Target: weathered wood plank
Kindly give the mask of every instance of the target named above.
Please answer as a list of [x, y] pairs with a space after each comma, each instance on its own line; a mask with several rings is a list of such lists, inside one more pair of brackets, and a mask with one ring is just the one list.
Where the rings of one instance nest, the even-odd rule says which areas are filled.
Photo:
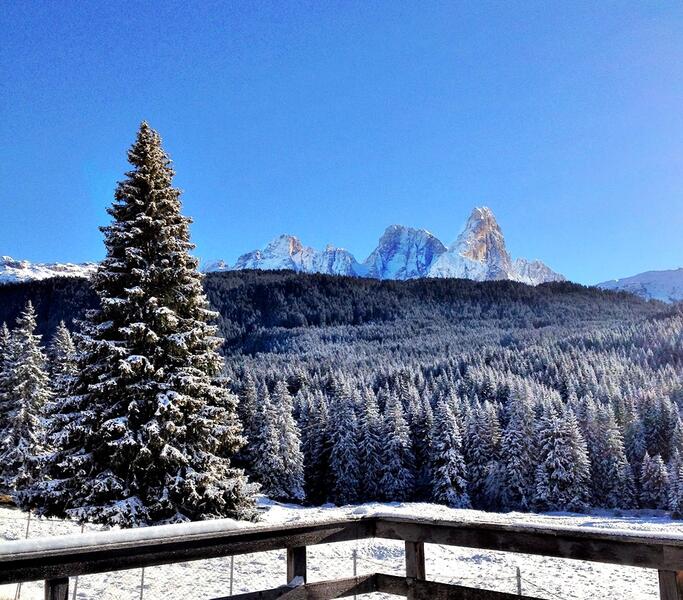
[[540, 600], [532, 597], [473, 588], [431, 581], [405, 578], [398, 576], [382, 574], [375, 574], [377, 591], [402, 596], [412, 597], [416, 600]]
[[213, 600], [273, 600], [285, 598], [287, 600], [330, 600], [339, 598], [376, 592], [375, 575], [367, 575], [351, 578], [312, 583], [294, 588], [283, 586], [269, 590], [240, 594]]
[[658, 574], [659, 576], [659, 582], [660, 600], [683, 600], [683, 572], [679, 571], [680, 572], [660, 570]]
[[68, 600], [69, 590], [69, 578], [60, 578], [56, 579], [46, 580], [44, 586], [44, 596], [45, 600]]
[[425, 556], [424, 543], [420, 542], [405, 541], [406, 576], [409, 578], [425, 579], [426, 575]]
[[480, 524], [449, 522], [436, 522], [426, 523], [417, 519], [393, 519], [381, 518], [376, 524], [376, 537], [494, 550], [609, 563], [674, 571], [683, 571], [683, 542], [676, 540], [659, 540], [653, 537], [614, 535], [604, 532], [533, 528], [496, 524]]
[[306, 546], [301, 547], [287, 548], [287, 581], [289, 585], [295, 577], [301, 577], [305, 584], [307, 579], [306, 567], [307, 569], [306, 559], [307, 561]]
[[409, 583], [414, 579], [424, 580], [426, 577], [426, 571], [425, 560], [424, 543], [420, 542], [405, 541], [405, 548], [406, 576], [409, 582], [407, 597], [408, 600], [419, 600], [416, 592], [417, 588]]
[[[116, 532], [115, 539], [124, 539], [122, 543], [96, 543], [98, 535], [92, 535], [84, 542], [77, 536], [66, 536], [58, 542], [64, 547], [53, 546], [46, 550], [24, 550], [20, 542], [10, 542], [0, 545], [0, 584], [51, 579], [181, 562], [266, 551], [291, 547], [305, 546], [368, 538], [374, 535], [374, 519], [360, 519], [306, 525], [228, 529], [208, 535], [178, 536], [166, 535], [157, 539], [144, 539], [135, 541], [136, 531]], [[13, 551], [16, 546], [21, 552]], [[107, 537], [103, 534], [103, 542]]]

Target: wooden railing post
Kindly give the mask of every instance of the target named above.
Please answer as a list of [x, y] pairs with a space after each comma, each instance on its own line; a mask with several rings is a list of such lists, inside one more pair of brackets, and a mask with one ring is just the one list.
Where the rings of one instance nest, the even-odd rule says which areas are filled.
[[424, 547], [424, 543], [420, 542], [405, 541], [406, 578], [408, 579], [408, 600], [416, 600], [417, 596], [415, 592], [415, 580], [426, 580], [426, 574], [425, 558]]
[[68, 578], [62, 578], [46, 580], [44, 586], [44, 594], [45, 600], [68, 600], [69, 580]]
[[307, 575], [306, 572], [306, 547], [304, 546], [299, 547], [287, 548], [287, 583], [291, 583], [296, 577], [301, 577], [306, 584]]
[[661, 600], [683, 600], [683, 571], [671, 571], [659, 570], [659, 587]]

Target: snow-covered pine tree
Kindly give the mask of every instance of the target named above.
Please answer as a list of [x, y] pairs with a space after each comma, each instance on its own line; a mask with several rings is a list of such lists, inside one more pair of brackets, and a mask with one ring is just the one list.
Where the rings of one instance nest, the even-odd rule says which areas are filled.
[[330, 457], [330, 471], [332, 479], [332, 501], [339, 505], [356, 502], [360, 499], [361, 483], [358, 424], [352, 401], [352, 397], [347, 382], [340, 380], [334, 380], [332, 387], [332, 398], [330, 404], [328, 431], [331, 446]]
[[259, 390], [259, 401], [256, 408], [255, 425], [250, 443], [253, 460], [251, 475], [261, 484], [261, 491], [270, 497], [278, 500], [287, 498], [286, 483], [287, 476], [284, 470], [283, 462], [280, 453], [280, 437], [278, 429], [277, 415], [272, 405], [269, 393], [265, 385]]
[[319, 389], [309, 399], [308, 416], [305, 428], [302, 432], [302, 448], [304, 455], [305, 494], [309, 501], [318, 504], [322, 504], [328, 500], [331, 486], [330, 481], [330, 441], [327, 434], [328, 430], [328, 404], [325, 397]]
[[0, 329], [0, 433], [6, 430], [9, 423], [8, 419], [10, 411], [9, 400], [10, 402], [9, 392], [11, 388], [11, 382], [10, 373], [12, 360], [11, 359], [12, 345], [11, 332], [4, 321]]
[[474, 508], [493, 508], [496, 504], [502, 478], [500, 471], [499, 455], [500, 427], [493, 405], [487, 401], [481, 406], [476, 399], [468, 422], [465, 449], [465, 454], [469, 480], [469, 495]]
[[634, 476], [625, 454], [623, 439], [610, 406], [599, 406], [592, 402], [587, 406], [585, 433], [587, 448], [591, 466], [590, 470], [591, 476], [592, 505], [607, 508], [634, 508], [636, 504]]
[[275, 416], [275, 424], [278, 436], [279, 454], [282, 467], [282, 487], [285, 495], [280, 499], [299, 501], [304, 500], [304, 461], [301, 449], [301, 438], [298, 426], [292, 415], [293, 401], [285, 382], [281, 380], [275, 384], [271, 398], [271, 408]]
[[394, 395], [390, 395], [385, 408], [384, 419], [384, 442], [382, 458], [384, 467], [381, 483], [382, 494], [387, 501], [402, 501], [409, 500], [413, 494], [415, 482], [414, 467], [414, 454], [411, 446], [410, 431], [404, 415], [402, 405]]
[[363, 501], [378, 500], [381, 496], [380, 482], [382, 471], [382, 422], [376, 397], [372, 390], [366, 390], [363, 396], [363, 401], [362, 411], [359, 420], [359, 440], [360, 462], [362, 473], [361, 489]]
[[672, 473], [669, 473], [669, 482], [668, 507], [674, 518], [680, 518], [683, 514], [683, 465], [680, 465], [677, 470]]
[[502, 488], [502, 506], [508, 510], [530, 510], [533, 502], [536, 459], [536, 455], [534, 431], [534, 415], [533, 410], [523, 390], [519, 389], [514, 391], [508, 403], [509, 418], [501, 439], [501, 462], [503, 467]]
[[441, 400], [437, 405], [434, 415], [434, 421], [431, 436], [432, 501], [456, 508], [467, 508], [471, 505], [467, 491], [467, 476], [465, 463], [462, 453], [462, 441], [457, 422], [446, 400]]
[[76, 363], [76, 349], [70, 332], [62, 320], [56, 330], [47, 351], [48, 363], [50, 378], [53, 391], [58, 396], [66, 395], [71, 384], [77, 372]]
[[641, 474], [640, 497], [640, 503], [643, 508], [666, 509], [668, 504], [668, 496], [669, 480], [666, 467], [660, 455], [656, 455], [652, 458], [647, 452], [642, 460]]
[[536, 475], [536, 493], [535, 502], [542, 510], [560, 510], [583, 511], [588, 507], [590, 474], [590, 464], [585, 442], [580, 432], [576, 418], [571, 409], [565, 409], [564, 414], [557, 414], [554, 409], [548, 406], [538, 426], [537, 440], [540, 457]]
[[69, 394], [58, 400], [50, 419], [50, 442], [56, 449], [48, 462], [47, 482], [37, 485], [27, 497], [24, 507], [34, 507], [41, 514], [127, 527], [223, 517], [248, 518], [254, 514], [251, 489], [242, 472], [231, 465], [231, 458], [244, 442], [236, 413], [236, 400], [220, 378], [223, 362], [218, 350], [221, 343], [201, 283], [197, 260], [190, 255], [189, 219], [181, 214], [180, 191], [172, 186], [173, 170], [158, 133], [143, 122], [127, 158], [133, 167], [117, 186], [114, 204], [107, 210], [114, 221], [103, 229], [107, 253], [91, 281], [100, 301], [100, 308], [88, 313], [79, 337], [78, 375]]
[[239, 451], [239, 457], [240, 463], [246, 465], [247, 472], [250, 472], [253, 467], [254, 461], [254, 447], [253, 440], [256, 438], [258, 429], [257, 412], [258, 394], [256, 384], [253, 377], [249, 371], [244, 372], [240, 382], [238, 393], [238, 417], [243, 429], [243, 433], [246, 439], [246, 443]]
[[18, 498], [23, 494], [25, 489], [37, 479], [40, 469], [39, 458], [44, 446], [44, 433], [40, 414], [51, 395], [48, 375], [46, 369], [46, 358], [40, 344], [41, 337], [35, 333], [36, 327], [36, 315], [30, 300], [18, 318], [9, 341], [9, 351], [6, 355], [7, 381], [8, 388], [5, 392], [2, 405], [6, 425], [0, 436], [0, 488], [5, 493], [12, 493]]
[[624, 446], [628, 460], [634, 467], [637, 473], [640, 469], [640, 465], [647, 450], [647, 445], [645, 441], [645, 429], [642, 420], [637, 416], [628, 422], [624, 429]]

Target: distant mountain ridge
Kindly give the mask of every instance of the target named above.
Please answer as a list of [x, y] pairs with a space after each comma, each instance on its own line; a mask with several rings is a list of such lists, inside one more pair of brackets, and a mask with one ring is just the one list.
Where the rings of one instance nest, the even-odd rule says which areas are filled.
[[[521, 258], [513, 260], [507, 250], [503, 234], [491, 209], [482, 206], [474, 209], [456, 240], [448, 247], [427, 230], [397, 225], [389, 225], [380, 238], [377, 246], [364, 261], [360, 262], [346, 249], [331, 245], [319, 250], [305, 245], [294, 235], [279, 235], [264, 247], [241, 255], [233, 266], [222, 260], [205, 263], [202, 268], [206, 272], [253, 269], [260, 270], [291, 270], [296, 272], [365, 277], [380, 279], [406, 280], [426, 277], [437, 278], [461, 278], [479, 281], [502, 280], [517, 281], [532, 285], [554, 281], [564, 281], [565, 277], [538, 260], [531, 261]], [[96, 263], [74, 264], [35, 264], [4, 257], [0, 261], [0, 283], [27, 281], [59, 276], [88, 277], [96, 270]]]
[[54, 277], [88, 277], [97, 269], [97, 263], [92, 263], [75, 264], [69, 263], [33, 263], [23, 260], [16, 260], [8, 256], [2, 256], [0, 259], [0, 283], [13, 283], [46, 279]]
[[241, 255], [232, 267], [222, 260], [205, 265], [205, 271], [256, 269], [278, 270], [289, 269], [299, 272], [344, 275], [403, 280], [425, 277], [464, 278], [480, 281], [497, 280], [512, 280], [534, 285], [551, 281], [562, 281], [566, 278], [540, 261], [512, 260], [506, 248], [504, 237], [492, 211], [485, 206], [474, 209], [457, 239], [448, 247], [428, 231], [400, 225], [391, 225], [383, 233], [375, 250], [361, 264], [348, 250], [329, 245], [322, 251], [303, 245], [297, 236], [282, 235], [274, 239], [263, 248]]
[[625, 278], [611, 280], [596, 284], [600, 288], [610, 290], [629, 292], [645, 299], [658, 300], [669, 303], [683, 301], [683, 268], [669, 270], [649, 271]]

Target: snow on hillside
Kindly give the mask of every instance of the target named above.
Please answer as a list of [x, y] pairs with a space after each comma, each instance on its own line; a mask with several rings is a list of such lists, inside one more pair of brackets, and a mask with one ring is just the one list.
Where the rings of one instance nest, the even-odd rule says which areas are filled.
[[35, 280], [40, 280], [55, 277], [88, 277], [94, 272], [97, 267], [97, 263], [90, 263], [78, 264], [66, 263], [62, 264], [58, 263], [47, 264], [33, 263], [26, 261], [16, 260], [8, 256], [2, 256], [0, 259], [0, 283], [11, 283]]
[[649, 271], [625, 278], [612, 280], [597, 284], [598, 288], [620, 291], [625, 291], [639, 296], [645, 299], [652, 299], [667, 302], [675, 302], [683, 300], [683, 268], [673, 270]]
[[[540, 598], [571, 600], [597, 599], [606, 600], [655, 600], [658, 596], [657, 573], [653, 570], [438, 545], [428, 545], [426, 549], [427, 578], [435, 580], [516, 593], [516, 566], [521, 569], [523, 593]], [[585, 528], [676, 537], [683, 536], [683, 524], [662, 515], [616, 516], [556, 514], [542, 515], [516, 513], [498, 514], [469, 510], [457, 510], [431, 504], [382, 504], [376, 503], [338, 508], [330, 507], [303, 508], [266, 501], [261, 504], [265, 510], [262, 521], [268, 524], [316, 522], [343, 516], [360, 517], [370, 515], [415, 516], [432, 519], [571, 528]], [[352, 551], [358, 551], [357, 574], [380, 572], [404, 574], [403, 541], [373, 539], [312, 547], [308, 551], [309, 582], [351, 576], [353, 572]], [[220, 558], [145, 569], [144, 598], [148, 600], [171, 600], [190, 597], [209, 598], [229, 594], [230, 558]], [[275, 587], [284, 583], [286, 567], [285, 554], [284, 550], [235, 557], [233, 594]], [[140, 594], [140, 569], [81, 577], [78, 582], [77, 599], [136, 600]], [[0, 533], [5, 540], [24, 539], [27, 515], [7, 507], [0, 509]], [[31, 520], [30, 538], [80, 533], [79, 525], [61, 521]], [[21, 599], [32, 600], [42, 598], [42, 582], [22, 585]], [[16, 585], [0, 586], [0, 596], [14, 597]], [[365, 597], [388, 600], [390, 595], [376, 594]], [[255, 525], [226, 521], [236, 527], [251, 527]], [[86, 532], [96, 529], [88, 526]]]

